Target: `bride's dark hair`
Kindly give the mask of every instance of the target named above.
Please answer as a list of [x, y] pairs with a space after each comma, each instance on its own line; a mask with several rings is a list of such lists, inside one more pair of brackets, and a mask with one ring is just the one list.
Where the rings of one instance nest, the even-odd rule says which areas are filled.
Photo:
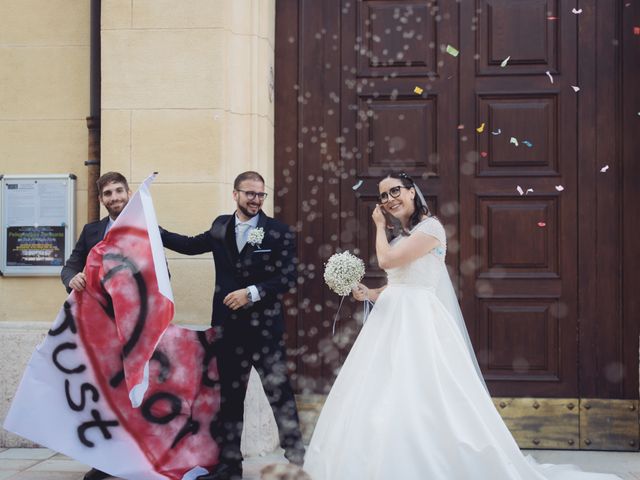
[[[408, 236], [411, 229], [421, 222], [423, 216], [431, 216], [428, 206], [421, 200], [421, 195], [417, 195], [417, 189], [414, 198], [414, 211], [409, 220], [407, 228], [403, 228], [399, 220], [382, 208], [382, 210], [387, 222], [387, 236], [389, 241], [401, 235]], [[383, 178], [391, 178], [400, 180], [403, 186], [407, 188], [412, 188], [416, 189], [416, 185], [414, 181], [409, 175], [404, 172], [391, 172]]]

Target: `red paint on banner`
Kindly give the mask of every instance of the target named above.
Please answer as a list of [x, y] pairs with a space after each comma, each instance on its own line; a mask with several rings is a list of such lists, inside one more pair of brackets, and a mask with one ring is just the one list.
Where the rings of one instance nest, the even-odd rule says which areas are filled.
[[[173, 304], [159, 292], [147, 231], [125, 227], [112, 229], [104, 240], [91, 250], [86, 267], [87, 289], [79, 295], [73, 309], [79, 332], [95, 373], [100, 392], [106, 399], [121, 425], [134, 439], [155, 470], [171, 479], [178, 480], [195, 465], [212, 468], [218, 461], [218, 446], [212, 436], [211, 424], [220, 408], [220, 395], [216, 360], [213, 354], [214, 329], [198, 332], [157, 321], [159, 316], [173, 315]], [[121, 373], [129, 361], [139, 365], [150, 352], [155, 352], [149, 364], [149, 385], [140, 408], [132, 408], [128, 392], [131, 386]], [[123, 345], [130, 345], [128, 355], [123, 355]]]

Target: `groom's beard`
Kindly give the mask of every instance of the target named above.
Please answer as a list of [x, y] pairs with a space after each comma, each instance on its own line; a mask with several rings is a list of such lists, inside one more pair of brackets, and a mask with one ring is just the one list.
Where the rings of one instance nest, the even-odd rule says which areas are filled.
[[247, 208], [241, 205], [238, 205], [239, 210], [246, 216], [250, 218], [254, 217], [254, 216], [258, 215], [261, 210], [260, 206], [256, 212], [257, 213], [254, 213], [250, 212]]

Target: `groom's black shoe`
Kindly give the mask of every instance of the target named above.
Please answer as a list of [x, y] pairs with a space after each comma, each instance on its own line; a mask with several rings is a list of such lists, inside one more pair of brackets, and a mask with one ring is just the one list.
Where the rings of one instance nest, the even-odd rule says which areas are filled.
[[242, 480], [242, 475], [243, 475], [241, 463], [220, 463], [212, 469], [211, 473], [204, 475], [198, 476], [196, 480]]
[[84, 479], [85, 480], [101, 480], [111, 478], [115, 478], [110, 475], [97, 469], [93, 468], [90, 471], [85, 474]]

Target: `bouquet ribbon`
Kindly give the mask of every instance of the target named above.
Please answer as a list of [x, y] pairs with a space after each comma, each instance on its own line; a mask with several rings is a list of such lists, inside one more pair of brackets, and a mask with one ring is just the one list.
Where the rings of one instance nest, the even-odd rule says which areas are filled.
[[[365, 323], [374, 305], [374, 304], [367, 296], [363, 302], [363, 324]], [[332, 335], [335, 335], [335, 329], [338, 318], [339, 312], [346, 296], [342, 296], [342, 298], [338, 310], [335, 314], [332, 329]]]

